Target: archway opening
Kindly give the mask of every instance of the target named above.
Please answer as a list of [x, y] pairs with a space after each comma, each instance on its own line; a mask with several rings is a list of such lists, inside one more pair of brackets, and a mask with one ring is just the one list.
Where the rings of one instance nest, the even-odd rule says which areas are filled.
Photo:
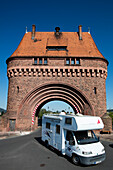
[[41, 110], [41, 109], [45, 109], [46, 112], [44, 113], [49, 113], [47, 114], [52, 113], [54, 113], [52, 114], [58, 113], [58, 114], [63, 111], [67, 113], [68, 114], [75, 113], [72, 107], [67, 103], [63, 101], [58, 100], [55, 100], [48, 102], [42, 106], [42, 107], [39, 112], [39, 110], [37, 110], [36, 115], [37, 116], [39, 116]]
[[[33, 89], [33, 90], [29, 92], [23, 100], [18, 109], [18, 117], [22, 115], [24, 115], [26, 116], [28, 121], [29, 121], [28, 128], [32, 126], [32, 130], [33, 129], [37, 128], [37, 123], [38, 115], [40, 110], [44, 105], [48, 103], [56, 100], [65, 102], [70, 105], [68, 106], [73, 108], [75, 114], [78, 113], [80, 113], [86, 115], [95, 115], [93, 108], [91, 104], [86, 95], [81, 90], [74, 86], [63, 82], [50, 82], [38, 86]], [[54, 107], [53, 110], [54, 112]], [[27, 117], [26, 115], [27, 112]], [[29, 119], [28, 117], [29, 115]], [[19, 123], [21, 123], [20, 121]]]
[[37, 122], [38, 126], [41, 126], [42, 122], [42, 118], [43, 114], [60, 114], [61, 112], [65, 112], [65, 114], [71, 114], [69, 115], [74, 114], [76, 114], [73, 108], [67, 103], [63, 101], [59, 100], [53, 100], [51, 101], [50, 101], [45, 104], [43, 104], [41, 108], [39, 108], [41, 107], [37, 108], [35, 115], [37, 118], [38, 116]]

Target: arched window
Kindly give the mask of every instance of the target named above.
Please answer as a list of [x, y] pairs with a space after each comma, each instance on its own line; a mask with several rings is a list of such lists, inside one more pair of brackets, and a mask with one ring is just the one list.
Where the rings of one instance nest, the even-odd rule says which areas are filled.
[[97, 94], [97, 89], [98, 88], [94, 87], [94, 94]]
[[17, 93], [19, 93], [19, 86], [17, 86]]

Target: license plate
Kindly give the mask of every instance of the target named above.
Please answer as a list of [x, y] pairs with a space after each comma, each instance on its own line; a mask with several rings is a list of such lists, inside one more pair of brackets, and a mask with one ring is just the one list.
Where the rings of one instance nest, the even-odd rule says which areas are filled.
[[102, 161], [98, 161], [94, 162], [94, 164], [102, 163], [100, 162]]

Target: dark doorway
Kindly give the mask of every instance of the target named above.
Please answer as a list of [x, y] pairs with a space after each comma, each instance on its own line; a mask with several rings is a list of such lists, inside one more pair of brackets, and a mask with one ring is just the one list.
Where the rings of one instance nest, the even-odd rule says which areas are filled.
[[9, 121], [9, 125], [10, 131], [15, 131], [15, 125], [16, 119], [10, 119]]
[[42, 118], [38, 118], [38, 126], [42, 126]]

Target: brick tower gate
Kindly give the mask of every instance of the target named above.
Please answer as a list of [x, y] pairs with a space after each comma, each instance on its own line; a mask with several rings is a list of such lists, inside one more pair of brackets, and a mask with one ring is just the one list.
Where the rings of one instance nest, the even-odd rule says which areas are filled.
[[33, 120], [37, 115], [35, 114], [36, 110], [40, 110], [41, 107], [49, 101], [58, 100], [64, 101], [70, 105], [74, 110], [76, 115], [77, 110], [83, 114], [95, 115], [102, 116], [106, 111], [106, 93], [105, 82], [107, 75], [107, 68], [108, 62], [99, 51], [96, 46], [89, 32], [82, 32], [82, 28], [80, 25], [78, 32], [59, 32], [60, 28], [56, 27], [55, 32], [35, 32], [35, 24], [32, 27], [32, 32], [26, 32], [18, 47], [14, 53], [7, 59], [7, 73], [9, 81], [8, 97], [7, 108], [7, 113], [5, 119], [5, 125], [7, 125], [7, 130], [10, 130], [10, 122], [12, 121], [16, 127], [12, 127], [16, 130], [30, 130], [35, 128], [36, 123], [32, 124]]

